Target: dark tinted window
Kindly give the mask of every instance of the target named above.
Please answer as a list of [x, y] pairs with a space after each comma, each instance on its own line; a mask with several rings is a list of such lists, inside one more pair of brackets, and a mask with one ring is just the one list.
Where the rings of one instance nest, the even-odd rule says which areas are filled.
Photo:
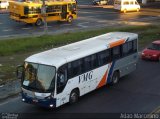
[[86, 72], [95, 68], [98, 66], [98, 63], [96, 54], [90, 56], [88, 56], [84, 58], [84, 66], [85, 68], [84, 67], [84, 72]]
[[129, 42], [128, 43], [128, 52], [129, 54], [133, 52], [133, 42], [131, 41]]
[[121, 55], [120, 50], [120, 46], [115, 46], [117, 47], [112, 48], [112, 57], [113, 59], [117, 59], [120, 58]]
[[128, 44], [126, 43], [122, 45], [122, 52], [123, 56], [127, 55], [128, 53]]
[[68, 78], [71, 78], [78, 75], [82, 73], [83, 69], [83, 63], [81, 59], [79, 60], [77, 60], [70, 63], [68, 63]]
[[122, 45], [122, 55], [124, 56], [129, 55], [135, 52], [137, 52], [137, 40], [133, 40], [133, 41], [128, 42]]
[[98, 54], [99, 62], [99, 66], [105, 65], [106, 64], [111, 61], [111, 54], [110, 49], [103, 51], [99, 53]]
[[68, 63], [68, 79], [71, 78], [72, 78], [86, 72], [94, 69], [98, 67], [98, 62], [97, 55], [95, 54], [93, 55], [91, 55], [81, 59]]
[[49, 12], [60, 12], [61, 10], [61, 6], [59, 5], [56, 5], [52, 6], [48, 6], [47, 5], [46, 10], [47, 14]]
[[137, 50], [137, 39], [133, 41], [133, 51], [136, 52]]

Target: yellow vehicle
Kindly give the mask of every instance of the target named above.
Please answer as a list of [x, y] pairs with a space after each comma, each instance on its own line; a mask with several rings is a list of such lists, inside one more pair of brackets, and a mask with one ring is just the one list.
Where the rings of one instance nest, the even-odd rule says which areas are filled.
[[[13, 20], [20, 22], [23, 22], [29, 24], [34, 24], [38, 26], [42, 25], [45, 17], [47, 22], [54, 21], [65, 21], [72, 22], [72, 20], [77, 18], [77, 5], [75, 0], [63, 0], [59, 1], [51, 0], [53, 1], [49, 0], [47, 1], [45, 0], [45, 6], [46, 7], [42, 7], [43, 4], [42, 1], [37, 0], [39, 1], [34, 0], [36, 1], [24, 1], [26, 2], [13, 1], [9, 3], [10, 18]], [[45, 8], [45, 11], [44, 9]]]

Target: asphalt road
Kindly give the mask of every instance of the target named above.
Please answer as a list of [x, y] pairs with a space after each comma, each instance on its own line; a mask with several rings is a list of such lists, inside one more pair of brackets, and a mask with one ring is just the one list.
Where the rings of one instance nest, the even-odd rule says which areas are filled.
[[[90, 5], [92, 4], [91, 0], [78, 0], [79, 7], [78, 12], [78, 19], [74, 20], [75, 21], [71, 24], [70, 24], [66, 22], [61, 23], [53, 22], [48, 23], [48, 32], [57, 33], [72, 31], [87, 29], [95, 29], [99, 27], [104, 27], [104, 26], [108, 27], [115, 26], [119, 26], [119, 24], [123, 25], [124, 24], [130, 24], [134, 25], [133, 22], [137, 25], [139, 24], [137, 23], [142, 23], [146, 24], [155, 21], [157, 18], [159, 21], [160, 17], [160, 11], [158, 12], [157, 12], [150, 10], [143, 9], [142, 11], [138, 12], [129, 12], [125, 14], [121, 13], [120, 13], [112, 8], [114, 6], [101, 6], [99, 7]], [[21, 23], [13, 21], [10, 19], [8, 14], [0, 14], [0, 37], [8, 37], [16, 35], [26, 35], [39, 34], [43, 32], [43, 26], [38, 27], [34, 25], [26, 25], [25, 23]]]
[[137, 70], [126, 76], [121, 79], [119, 83], [113, 86], [107, 86], [100, 89], [94, 91], [80, 98], [79, 102], [73, 105], [66, 104], [56, 109], [48, 110], [50, 109], [45, 109], [32, 105], [21, 102], [21, 99], [19, 95], [17, 98], [15, 98], [7, 101], [0, 104], [0, 112], [3, 113], [13, 113], [17, 114], [17, 113], [21, 116], [26, 116], [26, 112], [28, 115], [27, 117], [37, 116], [36, 117], [40, 116], [42, 118], [48, 118], [52, 116], [55, 117], [60, 117], [58, 116], [67, 117], [65, 116], [70, 117], [76, 116], [81, 117], [87, 117], [90, 115], [95, 117], [96, 115], [101, 117], [106, 117], [111, 113], [115, 113], [113, 114], [120, 113], [150, 113], [154, 110], [159, 106], [160, 106], [160, 77], [159, 73], [160, 69], [160, 62], [143, 61], [139, 58], [138, 66]]

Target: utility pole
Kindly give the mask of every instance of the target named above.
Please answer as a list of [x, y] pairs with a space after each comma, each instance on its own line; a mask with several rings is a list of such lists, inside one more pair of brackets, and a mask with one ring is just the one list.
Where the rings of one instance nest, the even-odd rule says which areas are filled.
[[44, 33], [47, 34], [48, 32], [48, 28], [46, 18], [47, 17], [46, 14], [46, 9], [45, 0], [42, 0], [42, 7], [41, 14], [43, 15], [44, 23]]

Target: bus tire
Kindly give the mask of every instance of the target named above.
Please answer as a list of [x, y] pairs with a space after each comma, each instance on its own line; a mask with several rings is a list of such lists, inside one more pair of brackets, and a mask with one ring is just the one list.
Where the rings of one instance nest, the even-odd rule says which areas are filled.
[[127, 11], [127, 9], [125, 9], [124, 8], [123, 13], [126, 13]]
[[140, 9], [138, 7], [136, 11], [139, 12]]
[[72, 104], [77, 102], [79, 98], [79, 90], [77, 89], [73, 89], [75, 90], [72, 90], [70, 94], [69, 103]]
[[42, 19], [38, 18], [35, 24], [37, 26], [41, 26], [43, 22]]
[[119, 75], [119, 71], [114, 71], [113, 75], [112, 76], [112, 82], [111, 82], [113, 85], [118, 83], [120, 76]]
[[72, 23], [73, 19], [72, 15], [71, 17], [70, 15], [68, 18], [68, 23]]

